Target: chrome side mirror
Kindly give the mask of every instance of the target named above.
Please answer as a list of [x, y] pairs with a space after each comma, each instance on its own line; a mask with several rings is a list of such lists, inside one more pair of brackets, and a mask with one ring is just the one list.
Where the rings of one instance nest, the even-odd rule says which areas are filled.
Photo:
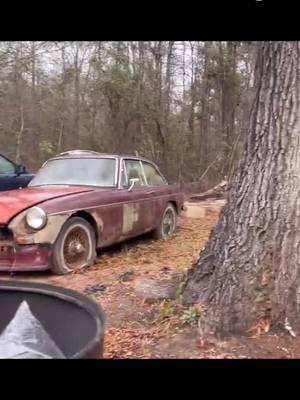
[[128, 191], [132, 191], [133, 188], [136, 183], [140, 181], [140, 179], [138, 178], [133, 178], [129, 180], [130, 186], [128, 190]]

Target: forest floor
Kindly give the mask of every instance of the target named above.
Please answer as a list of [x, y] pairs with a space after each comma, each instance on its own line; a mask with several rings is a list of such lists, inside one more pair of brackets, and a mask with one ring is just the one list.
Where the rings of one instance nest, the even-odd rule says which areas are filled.
[[[221, 340], [208, 340], [203, 343], [199, 334], [193, 309], [182, 320], [185, 311], [178, 300], [157, 302], [150, 304], [143, 302], [135, 293], [134, 286], [137, 278], [168, 278], [174, 273], [186, 271], [197, 258], [200, 250], [205, 244], [212, 228], [218, 220], [218, 211], [209, 211], [203, 219], [179, 218], [176, 234], [170, 240], [154, 242], [148, 237], [124, 243], [106, 250], [100, 254], [96, 265], [84, 271], [64, 276], [55, 276], [48, 273], [30, 273], [13, 275], [13, 279], [37, 281], [73, 289], [89, 295], [101, 304], [106, 314], [105, 349], [104, 358], [296, 358], [300, 357], [300, 338], [294, 338], [288, 335], [264, 334], [256, 338], [237, 337]], [[1, 273], [0, 279], [12, 279], [9, 275]]]

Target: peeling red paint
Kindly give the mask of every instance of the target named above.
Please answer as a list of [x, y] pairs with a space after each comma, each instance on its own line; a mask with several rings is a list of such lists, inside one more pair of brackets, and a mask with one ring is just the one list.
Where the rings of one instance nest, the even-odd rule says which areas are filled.
[[53, 199], [77, 193], [87, 192], [93, 190], [89, 188], [79, 187], [66, 187], [59, 188], [55, 187], [36, 187], [28, 188], [0, 193], [0, 223], [7, 223], [13, 217], [25, 209], [50, 199], [54, 200]]

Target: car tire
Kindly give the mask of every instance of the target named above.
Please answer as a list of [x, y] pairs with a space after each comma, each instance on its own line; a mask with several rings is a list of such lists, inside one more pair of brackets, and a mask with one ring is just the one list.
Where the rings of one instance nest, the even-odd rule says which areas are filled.
[[177, 214], [174, 206], [170, 203], [168, 203], [164, 211], [160, 224], [153, 232], [153, 237], [158, 240], [162, 239], [164, 240], [170, 237], [174, 232], [176, 228], [177, 218]]
[[85, 219], [78, 217], [72, 217], [64, 224], [54, 245], [54, 247], [51, 270], [56, 274], [63, 275], [89, 266], [94, 263], [96, 255], [96, 241], [94, 229]]

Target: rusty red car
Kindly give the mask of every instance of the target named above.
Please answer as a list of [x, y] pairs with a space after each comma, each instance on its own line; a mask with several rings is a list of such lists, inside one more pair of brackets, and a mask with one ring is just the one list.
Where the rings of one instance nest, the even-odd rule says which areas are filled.
[[176, 227], [177, 216], [183, 208], [183, 194], [178, 186], [169, 184], [155, 164], [141, 157], [97, 153], [91, 151], [75, 150], [63, 153], [47, 161], [40, 169], [27, 188], [0, 193], [0, 270], [5, 271], [45, 270], [50, 269], [57, 274], [65, 274], [92, 265], [96, 257], [96, 250], [143, 234], [151, 231], [154, 238], [165, 239], [171, 236]]

